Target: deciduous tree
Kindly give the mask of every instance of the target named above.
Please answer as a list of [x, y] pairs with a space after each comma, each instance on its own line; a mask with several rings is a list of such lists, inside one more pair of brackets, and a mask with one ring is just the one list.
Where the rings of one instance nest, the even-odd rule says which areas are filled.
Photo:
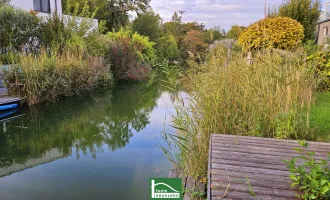
[[310, 40], [315, 38], [314, 34], [315, 32], [315, 27], [316, 23], [319, 18], [321, 11], [321, 1], [319, 0], [285, 0], [279, 7], [274, 10], [269, 12], [269, 16], [280, 16], [289, 17], [296, 20], [301, 24], [304, 26], [304, 41]]
[[228, 30], [227, 37], [229, 38], [237, 40], [241, 34], [245, 29], [245, 27], [236, 25], [234, 25], [234, 27], [233, 25], [229, 31]]
[[129, 12], [133, 12], [140, 13], [145, 12], [149, 7], [150, 0], [66, 0], [62, 0], [62, 5], [65, 11], [67, 8], [68, 3], [75, 5], [77, 3], [82, 4], [86, 1], [88, 1], [90, 7], [92, 11], [99, 9], [95, 17], [100, 20], [106, 20], [106, 28], [110, 31], [114, 29], [118, 30], [122, 26], [126, 26], [129, 22]]
[[136, 19], [133, 21], [132, 25], [133, 31], [145, 36], [148, 36], [150, 40], [155, 42], [157, 40], [162, 36], [163, 31], [161, 26], [162, 22], [162, 20], [160, 16], [152, 11], [149, 11], [138, 15]]
[[207, 45], [204, 41], [203, 32], [196, 30], [190, 30], [185, 36], [183, 40], [183, 45], [186, 50], [191, 53], [195, 55], [198, 54], [203, 51], [207, 48]]

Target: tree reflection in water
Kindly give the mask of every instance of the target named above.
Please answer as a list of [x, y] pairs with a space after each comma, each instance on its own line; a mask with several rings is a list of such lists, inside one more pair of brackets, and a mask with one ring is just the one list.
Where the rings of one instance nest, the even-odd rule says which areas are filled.
[[7, 123], [7, 132], [0, 131], [0, 167], [10, 166], [15, 163], [23, 163], [30, 159], [38, 158], [54, 148], [59, 150], [63, 156], [68, 156], [75, 152], [78, 160], [80, 156], [79, 151], [86, 155], [89, 151], [95, 159], [97, 153], [103, 151], [102, 145], [106, 144], [110, 150], [114, 151], [127, 145], [134, 132], [138, 132], [144, 129], [149, 122], [149, 114], [155, 108], [157, 99], [160, 97], [162, 91], [157, 82], [149, 82], [140, 83], [129, 83], [121, 84], [113, 91], [100, 91], [83, 95], [79, 97], [66, 98], [56, 103], [51, 103], [30, 107], [22, 111], [25, 115], [19, 119]]

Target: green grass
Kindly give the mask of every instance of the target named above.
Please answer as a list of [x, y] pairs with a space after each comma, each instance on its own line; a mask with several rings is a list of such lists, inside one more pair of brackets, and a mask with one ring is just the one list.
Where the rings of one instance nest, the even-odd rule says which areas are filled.
[[319, 92], [321, 93], [317, 93], [315, 102], [312, 107], [311, 110], [311, 119], [310, 117], [311, 126], [318, 134], [318, 140], [323, 141], [330, 141], [330, 92]]

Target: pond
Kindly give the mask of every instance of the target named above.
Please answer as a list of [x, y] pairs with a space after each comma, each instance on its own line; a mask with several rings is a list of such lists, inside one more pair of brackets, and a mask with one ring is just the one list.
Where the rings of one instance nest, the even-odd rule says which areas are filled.
[[160, 147], [162, 143], [161, 133], [164, 129], [164, 124], [168, 124], [173, 107], [174, 96], [160, 87], [158, 83], [125, 83], [115, 87], [114, 91], [103, 91], [95, 92], [76, 97], [65, 98], [56, 103], [49, 103], [22, 109], [18, 117], [0, 126], [0, 199], [12, 200], [21, 199], [108, 199], [149, 199], [149, 179], [153, 177], [167, 177], [172, 165], [163, 153]]

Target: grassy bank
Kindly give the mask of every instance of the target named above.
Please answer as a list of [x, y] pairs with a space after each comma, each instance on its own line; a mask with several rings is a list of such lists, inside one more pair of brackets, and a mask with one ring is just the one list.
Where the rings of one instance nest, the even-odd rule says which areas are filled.
[[312, 107], [311, 110], [311, 128], [313, 128], [318, 134], [318, 140], [325, 141], [330, 141], [330, 92], [320, 92], [315, 95], [316, 97], [315, 102]]
[[209, 54], [208, 61], [204, 64], [197, 64], [188, 72], [188, 76], [183, 81], [183, 86], [190, 96], [188, 102], [177, 107], [177, 112], [173, 121], [173, 126], [177, 128], [178, 135], [164, 138], [174, 138], [176, 145], [180, 149], [178, 154], [169, 154], [186, 173], [193, 176], [205, 176], [207, 172], [207, 163], [209, 138], [211, 133], [227, 134], [288, 139], [315, 139], [309, 130], [310, 108], [314, 86], [313, 76], [308, 71], [308, 64], [301, 54], [274, 50], [260, 52], [255, 55], [252, 64], [247, 63], [244, 55], [240, 53], [228, 53], [226, 48], [219, 47]]

